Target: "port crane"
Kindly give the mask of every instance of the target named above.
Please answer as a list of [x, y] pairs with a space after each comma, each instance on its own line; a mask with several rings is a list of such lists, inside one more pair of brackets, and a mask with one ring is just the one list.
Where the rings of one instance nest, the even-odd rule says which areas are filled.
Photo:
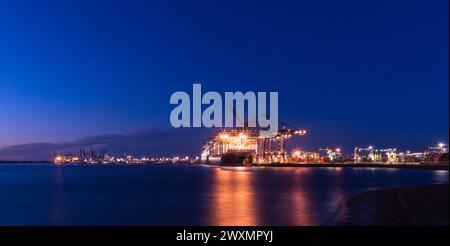
[[[230, 107], [237, 122], [244, 127], [223, 128], [215, 133], [212, 137], [209, 138], [203, 147], [202, 158], [209, 161], [214, 158], [215, 159], [228, 152], [242, 152], [253, 153], [256, 161], [259, 162], [284, 162], [287, 158], [287, 153], [285, 147], [285, 142], [295, 135], [302, 136], [307, 134], [307, 131], [303, 129], [296, 129], [283, 122], [280, 122], [277, 133], [272, 137], [266, 137], [261, 134], [260, 130], [269, 130], [266, 128], [258, 127], [249, 127], [249, 125], [258, 125], [256, 124], [249, 124], [249, 121], [242, 121], [233, 107]], [[256, 121], [256, 117], [250, 120], [250, 122]]]
[[[270, 138], [260, 137], [257, 145], [262, 147], [258, 153], [260, 157], [264, 161], [268, 155], [272, 162], [274, 156], [280, 156], [284, 162], [287, 157], [287, 153], [285, 148], [285, 144], [286, 140], [290, 139], [293, 135], [303, 136], [307, 134], [307, 131], [304, 129], [297, 129], [284, 122], [279, 122], [278, 132], [274, 137]], [[235, 108], [230, 105], [228, 105], [231, 110], [233, 110], [233, 114], [237, 121], [243, 123], [244, 129], [248, 129], [249, 121], [245, 121], [243, 122], [237, 114]], [[250, 122], [255, 122], [251, 125], [257, 125], [256, 122], [257, 119], [255, 115], [255, 118], [251, 119]], [[259, 127], [254, 127], [257, 130], [263, 130]], [[263, 116], [267, 118], [267, 114]]]

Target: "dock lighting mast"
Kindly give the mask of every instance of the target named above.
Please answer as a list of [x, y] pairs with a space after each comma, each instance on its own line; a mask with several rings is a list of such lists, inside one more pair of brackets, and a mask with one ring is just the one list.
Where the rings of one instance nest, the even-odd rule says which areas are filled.
[[448, 151], [447, 145], [444, 143], [440, 142], [439, 144], [438, 142], [437, 149], [442, 153], [447, 153]]
[[372, 156], [374, 151], [374, 150], [373, 146], [368, 146], [367, 148], [355, 147], [354, 152], [354, 162], [359, 163], [363, 161], [363, 159], [360, 153], [363, 151], [367, 151], [369, 152], [368, 156]]

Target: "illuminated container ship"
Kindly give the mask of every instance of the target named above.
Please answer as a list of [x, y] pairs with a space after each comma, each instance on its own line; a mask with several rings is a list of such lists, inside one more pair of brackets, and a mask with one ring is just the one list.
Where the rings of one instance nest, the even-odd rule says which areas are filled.
[[295, 135], [305, 135], [307, 130], [296, 130], [286, 126], [282, 126], [274, 137], [269, 138], [261, 136], [259, 129], [246, 127], [225, 129], [219, 130], [208, 139], [202, 149], [201, 159], [202, 163], [226, 166], [250, 166], [254, 163], [283, 163], [287, 158], [287, 153], [285, 150], [285, 141]]

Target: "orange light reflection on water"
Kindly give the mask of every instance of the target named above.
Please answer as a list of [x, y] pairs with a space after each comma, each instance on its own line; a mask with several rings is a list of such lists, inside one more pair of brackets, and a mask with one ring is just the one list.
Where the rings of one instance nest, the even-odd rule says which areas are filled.
[[258, 225], [257, 214], [258, 204], [256, 203], [255, 194], [252, 183], [254, 177], [252, 172], [242, 171], [232, 169], [228, 170], [217, 168], [215, 168], [213, 176], [212, 205], [210, 210], [211, 214], [209, 224], [212, 225], [229, 226]]
[[310, 169], [299, 169], [295, 170], [295, 174], [293, 177], [293, 184], [294, 186], [290, 194], [290, 205], [292, 209], [291, 217], [292, 225], [304, 226], [307, 225], [314, 225], [314, 218], [312, 218], [311, 213], [312, 206], [311, 203], [310, 198], [305, 190], [301, 189], [302, 181], [301, 179], [310, 172]]

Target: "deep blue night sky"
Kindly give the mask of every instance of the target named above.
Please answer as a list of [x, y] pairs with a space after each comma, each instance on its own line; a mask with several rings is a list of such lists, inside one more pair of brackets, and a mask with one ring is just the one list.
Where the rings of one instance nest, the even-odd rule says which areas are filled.
[[[324, 146], [341, 146], [348, 151], [356, 145], [396, 146], [402, 148], [420, 149], [425, 145], [448, 140], [449, 111], [448, 42], [448, 1], [294, 1], [290, 2], [270, 1], [163, 1], [14, 1], [0, 1], [0, 147], [30, 143], [69, 143], [86, 137], [107, 134], [127, 134], [145, 129], [163, 129], [170, 131], [169, 115], [173, 106], [169, 104], [169, 96], [176, 90], [190, 91], [193, 83], [202, 83], [204, 91], [278, 91], [280, 97], [279, 108], [281, 120], [295, 126], [307, 128], [311, 134], [295, 143], [308, 148]], [[20, 159], [20, 149], [11, 155], [7, 149], [0, 153], [0, 158]], [[200, 147], [201, 140], [193, 141], [187, 154]], [[161, 149], [153, 153], [165, 152]]]

